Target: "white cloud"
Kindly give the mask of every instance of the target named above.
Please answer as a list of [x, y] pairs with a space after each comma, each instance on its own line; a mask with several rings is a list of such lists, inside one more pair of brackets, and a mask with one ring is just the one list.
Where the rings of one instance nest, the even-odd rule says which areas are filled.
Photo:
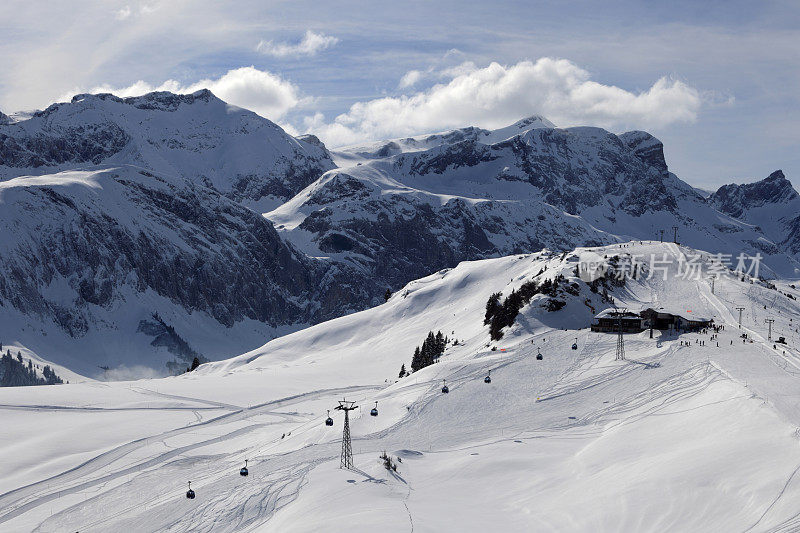
[[418, 70], [410, 70], [402, 77], [399, 83], [399, 88], [406, 88], [411, 87], [417, 84], [421, 80], [422, 76], [422, 72]]
[[535, 62], [525, 61], [509, 66], [493, 63], [481, 69], [468, 62], [441, 74], [453, 79], [414, 94], [380, 98], [353, 104], [347, 112], [337, 116], [333, 122], [325, 124], [317, 117], [307, 122], [311, 131], [333, 146], [373, 139], [395, 137], [470, 125], [486, 127], [502, 127], [531, 114], [541, 114], [560, 126], [581, 125], [594, 125], [608, 128], [629, 127], [645, 128], [695, 120], [702, 101], [700, 92], [680, 81], [661, 78], [645, 91], [633, 92], [592, 81], [587, 71], [564, 59], [541, 58]]
[[116, 12], [116, 16], [117, 20], [124, 20], [130, 17], [130, 16], [132, 12], [131, 7], [127, 5], [120, 9]]
[[[176, 93], [190, 93], [205, 88], [209, 89], [217, 96], [227, 102], [253, 111], [272, 120], [280, 119], [291, 109], [306, 101], [300, 97], [298, 88], [290, 82], [277, 75], [250, 66], [230, 70], [219, 78], [201, 80], [195, 83], [183, 84], [175, 80], [168, 80], [158, 85], [154, 85], [140, 80], [127, 87], [116, 88], [106, 85], [96, 86], [87, 91], [76, 90], [75, 92], [87, 92], [96, 93], [107, 92], [123, 97], [140, 95], [154, 91], [170, 91]], [[73, 94], [63, 96], [62, 100], [68, 100]]]
[[331, 47], [339, 42], [338, 38], [315, 32], [308, 30], [300, 42], [295, 44], [289, 43], [275, 43], [272, 41], [260, 41], [256, 47], [257, 51], [263, 54], [279, 57], [283, 57], [307, 55], [314, 55], [321, 51]]

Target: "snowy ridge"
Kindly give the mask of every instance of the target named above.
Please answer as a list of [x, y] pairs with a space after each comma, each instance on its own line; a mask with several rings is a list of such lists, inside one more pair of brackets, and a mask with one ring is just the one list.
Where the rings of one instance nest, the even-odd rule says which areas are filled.
[[352, 163], [368, 160], [390, 157], [402, 153], [423, 151], [443, 145], [448, 145], [464, 141], [474, 141], [486, 144], [493, 144], [538, 128], [552, 128], [556, 126], [545, 118], [540, 116], [533, 116], [520, 120], [509, 126], [495, 130], [490, 130], [474, 127], [468, 127], [433, 134], [425, 136], [401, 138], [345, 147], [336, 150], [332, 154], [340, 166], [347, 166]]
[[152, 93], [139, 97], [121, 98], [108, 94], [78, 94], [68, 103], [55, 104], [25, 120], [0, 127], [3, 148], [0, 152], [0, 178], [35, 173], [50, 173], [79, 165], [130, 164], [143, 167], [157, 173], [183, 177], [213, 188], [235, 199], [259, 206], [274, 205], [292, 196], [334, 165], [324, 147], [290, 137], [277, 125], [251, 112], [225, 103], [206, 89], [188, 95], [178, 95], [166, 92]]

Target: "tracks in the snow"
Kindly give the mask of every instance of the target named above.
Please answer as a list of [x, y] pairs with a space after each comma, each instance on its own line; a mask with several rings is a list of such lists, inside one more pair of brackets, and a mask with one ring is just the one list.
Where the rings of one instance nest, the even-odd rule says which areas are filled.
[[311, 400], [322, 397], [376, 389], [376, 386], [357, 386], [328, 389], [323, 389], [279, 399], [229, 413], [201, 422], [132, 441], [109, 450], [71, 469], [51, 477], [5, 493], [0, 495], [0, 525], [32, 509], [61, 497], [81, 492], [88, 489], [163, 463], [190, 449], [211, 445], [263, 426], [265, 424], [254, 424], [210, 439], [171, 449], [154, 457], [96, 477], [89, 477], [136, 451], [153, 443], [208, 427], [239, 421], [255, 415], [273, 415], [283, 417], [288, 416], [273, 410], [298, 402]]

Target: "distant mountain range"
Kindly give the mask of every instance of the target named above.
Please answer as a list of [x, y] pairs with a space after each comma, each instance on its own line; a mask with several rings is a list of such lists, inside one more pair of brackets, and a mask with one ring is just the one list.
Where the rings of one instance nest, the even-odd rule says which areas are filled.
[[466, 128], [446, 133], [385, 141], [330, 152], [315, 136], [292, 137], [267, 119], [225, 103], [206, 90], [185, 96], [161, 92], [133, 98], [84, 94], [19, 120], [0, 114], [0, 341], [17, 341], [56, 362], [92, 375], [96, 366], [182, 367], [193, 356], [218, 360], [260, 345], [270, 337], [380, 303], [385, 291], [463, 261], [539, 250], [544, 247], [560, 250], [638, 239], [672, 238], [674, 226], [681, 242], [712, 252], [763, 254], [766, 275], [800, 277], [800, 198], [779, 170], [756, 184], [724, 186], [707, 198], [669, 172], [660, 141], [644, 131], [616, 134], [590, 127], [559, 129], [542, 117], [531, 117], [501, 130]]

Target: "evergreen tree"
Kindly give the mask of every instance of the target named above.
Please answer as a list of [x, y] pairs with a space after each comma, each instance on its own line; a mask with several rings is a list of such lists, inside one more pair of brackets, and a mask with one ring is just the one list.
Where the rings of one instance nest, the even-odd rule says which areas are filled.
[[437, 357], [443, 353], [446, 347], [446, 342], [444, 337], [441, 331], [438, 331], [435, 338], [436, 356]]
[[502, 295], [498, 292], [492, 294], [486, 304], [486, 307], [484, 323], [486, 325], [490, 324], [492, 318], [499, 310], [500, 306], [499, 302]]
[[406, 373], [405, 365], [403, 364], [402, 363], [398, 378], [402, 378], [405, 377]]
[[391, 289], [387, 288], [386, 292], [384, 293], [384, 297], [385, 301], [388, 301], [390, 298], [392, 294], [392, 293]]
[[419, 347], [416, 347], [412, 360], [411, 366], [412, 372], [415, 372], [427, 365], [423, 364], [421, 351]]

